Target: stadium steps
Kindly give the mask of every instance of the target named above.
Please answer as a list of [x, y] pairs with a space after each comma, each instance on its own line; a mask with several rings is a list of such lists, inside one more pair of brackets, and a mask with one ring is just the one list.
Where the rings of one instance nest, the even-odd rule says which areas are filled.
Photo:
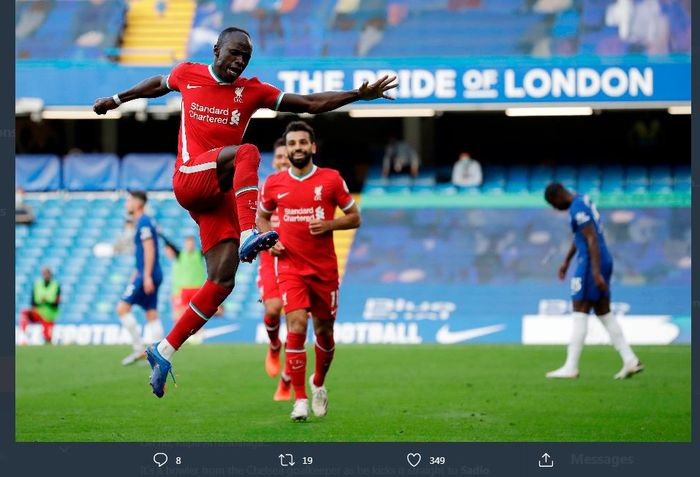
[[120, 57], [120, 63], [133, 65], [144, 64], [172, 64], [174, 60], [180, 60], [185, 58], [188, 39], [196, 6], [196, 2], [192, 0], [170, 0], [162, 11], [158, 11], [160, 3], [156, 0], [139, 0], [131, 3], [127, 15], [122, 46], [123, 51]]
[[[338, 266], [339, 278], [341, 282], [345, 271], [346, 265], [357, 229], [352, 229], [350, 230], [342, 230], [334, 232], [334, 244], [338, 261]], [[358, 206], [360, 202], [360, 194], [352, 194], [352, 196]], [[343, 214], [342, 210], [338, 209], [336, 211], [336, 217], [342, 216]]]

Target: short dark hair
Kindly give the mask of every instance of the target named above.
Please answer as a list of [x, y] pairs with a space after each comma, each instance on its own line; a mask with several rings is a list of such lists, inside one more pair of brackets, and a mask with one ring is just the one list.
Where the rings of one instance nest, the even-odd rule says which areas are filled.
[[544, 195], [545, 200], [549, 203], [552, 204], [556, 198], [566, 190], [562, 184], [557, 182], [552, 182], [546, 187]]
[[279, 138], [275, 141], [273, 146], [273, 150], [277, 149], [278, 147], [282, 147], [286, 146], [286, 142], [284, 138], [282, 137], [280, 138]]
[[147, 203], [147, 193], [144, 191], [139, 190], [135, 190], [133, 191], [129, 191], [130, 196], [140, 200], [145, 204]]
[[234, 27], [228, 27], [220, 32], [217, 41], [216, 45], [220, 47], [222, 43], [230, 34], [237, 33], [242, 33], [249, 37], [252, 41], [251, 35], [245, 30], [240, 28]]
[[287, 134], [291, 132], [304, 131], [308, 133], [312, 143], [315, 143], [315, 136], [313, 128], [304, 121], [293, 121], [287, 125], [285, 132], [284, 131], [283, 137], [286, 144], [286, 138]]

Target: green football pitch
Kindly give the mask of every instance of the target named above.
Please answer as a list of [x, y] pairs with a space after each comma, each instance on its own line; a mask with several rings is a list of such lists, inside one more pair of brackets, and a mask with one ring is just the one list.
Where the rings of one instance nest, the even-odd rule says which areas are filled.
[[[16, 381], [16, 441], [218, 442], [365, 441], [690, 441], [690, 346], [635, 347], [647, 370], [631, 379], [617, 382], [611, 378], [621, 365], [613, 348], [590, 346], [584, 349], [579, 380], [546, 380], [543, 373], [561, 365], [565, 354], [564, 346], [528, 347], [515, 345], [411, 346], [383, 346], [339, 345], [326, 384], [329, 391], [329, 412], [325, 418], [312, 417], [305, 423], [290, 422], [291, 402], [271, 401], [277, 383], [263, 372], [264, 347], [259, 345], [205, 345], [184, 347], [173, 360], [178, 387], [169, 382], [165, 398], [157, 400], [148, 386], [148, 366], [121, 367], [119, 360], [129, 352], [128, 347], [22, 347], [17, 350]], [[313, 351], [309, 348], [309, 361], [313, 364]]]

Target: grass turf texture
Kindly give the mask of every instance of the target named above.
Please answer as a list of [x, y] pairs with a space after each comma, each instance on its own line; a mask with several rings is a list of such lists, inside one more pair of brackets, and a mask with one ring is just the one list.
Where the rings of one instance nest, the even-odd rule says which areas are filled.
[[[165, 398], [157, 399], [146, 382], [151, 368], [138, 365], [123, 367], [118, 363], [130, 350], [126, 347], [24, 347], [17, 350], [16, 381], [16, 441], [236, 442], [337, 441], [690, 441], [690, 346], [635, 347], [648, 370], [624, 382], [611, 379], [621, 366], [618, 356], [611, 347], [586, 347], [582, 355], [581, 377], [577, 380], [546, 380], [543, 373], [559, 366], [565, 357], [564, 347], [527, 347], [514, 345], [418, 346], [339, 346], [326, 384], [329, 391], [329, 414], [324, 418], [311, 417], [306, 423], [290, 423], [291, 402], [272, 402], [276, 382], [264, 373], [264, 345], [208, 345], [184, 347], [173, 362], [179, 388], [169, 381]], [[313, 365], [314, 355], [309, 347], [309, 362]]]

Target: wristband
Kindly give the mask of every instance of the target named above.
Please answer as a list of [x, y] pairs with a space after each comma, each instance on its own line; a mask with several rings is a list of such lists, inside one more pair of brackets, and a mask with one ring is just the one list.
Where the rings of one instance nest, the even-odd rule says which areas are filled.
[[119, 97], [118, 94], [114, 94], [112, 97], [113, 100], [117, 105], [118, 106], [122, 104], [122, 102]]

